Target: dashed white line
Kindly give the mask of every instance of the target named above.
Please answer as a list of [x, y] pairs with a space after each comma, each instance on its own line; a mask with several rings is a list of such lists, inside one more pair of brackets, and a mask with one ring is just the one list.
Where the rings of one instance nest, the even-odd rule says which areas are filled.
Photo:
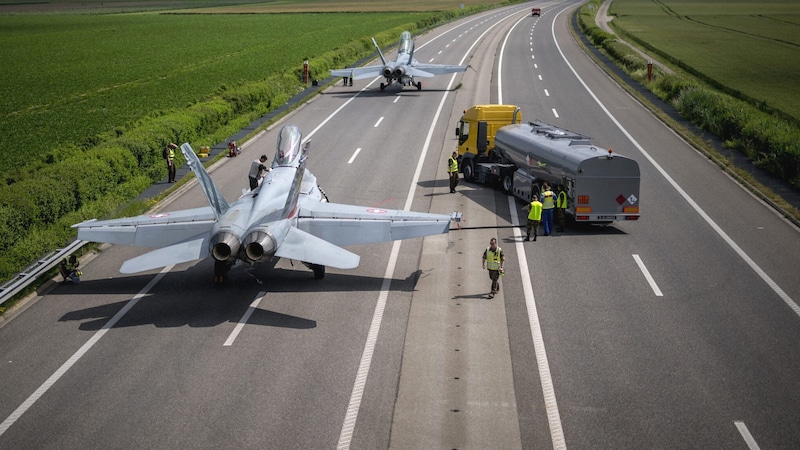
[[734, 423], [742, 436], [745, 442], [750, 450], [760, 450], [760, 448], [755, 440], [745, 425], [743, 421], [735, 421]]
[[378, 120], [374, 125], [375, 128], [377, 128], [384, 118], [383, 116], [378, 119]]
[[363, 148], [357, 148], [351, 157], [348, 161], [348, 164], [351, 164], [355, 159], [361, 150]]
[[555, 108], [553, 108], [552, 111], [553, 113], [555, 118], [559, 118], [560, 117]]
[[231, 334], [222, 346], [231, 346], [239, 334], [262, 299], [265, 295], [267, 291], [262, 291], [258, 293], [258, 294], [236, 326]]
[[651, 288], [654, 292], [656, 296], [663, 296], [662, 292], [659, 288], [655, 281], [642, 261], [638, 254], [633, 254], [632, 256], [643, 274], [648, 282]]
[[549, 97], [550, 95], [548, 90], [546, 89], [544, 89], [544, 91], [545, 95]]

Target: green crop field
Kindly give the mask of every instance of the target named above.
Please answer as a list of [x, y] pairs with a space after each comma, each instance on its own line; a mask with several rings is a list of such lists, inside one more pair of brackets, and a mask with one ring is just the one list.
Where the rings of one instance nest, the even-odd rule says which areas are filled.
[[[96, 11], [100, 2], [51, 2], [49, 12], [21, 13], [42, 4], [14, 4], [13, 0], [0, 6], [0, 128], [0, 176], [39, 158], [52, 158], [53, 149], [90, 148], [98, 135], [115, 131], [146, 116], [183, 107], [208, 97], [226, 86], [266, 79], [270, 75], [288, 72], [310, 59], [312, 78], [327, 78], [327, 71], [314, 72], [313, 58], [349, 42], [432, 17], [439, 10], [477, 1], [428, 0], [424, 12], [285, 13], [288, 4], [293, 3], [306, 10], [313, 2], [297, 0], [257, 5], [224, 0], [195, 2], [194, 6], [223, 5], [212, 8], [216, 14], [198, 14], [199, 9], [173, 9], [192, 3], [183, 1], [102, 2], [105, 8], [134, 8], [138, 12], [127, 14], [82, 14]], [[341, 7], [359, 5], [362, 11], [383, 10], [395, 1], [343, 1]], [[250, 14], [223, 13], [235, 3], [243, 3], [236, 11]], [[282, 14], [252, 14], [278, 7]], [[325, 8], [337, 2], [315, 2]], [[145, 10], [166, 7], [170, 10], [150, 11]]]
[[680, 1], [662, 0], [614, 0], [609, 13], [614, 16], [613, 25], [647, 43], [659, 51], [691, 67], [709, 79], [715, 80], [724, 86], [790, 115], [800, 120], [800, 3], [796, 0], [770, 0], [766, 1], [746, 0], [684, 0]]

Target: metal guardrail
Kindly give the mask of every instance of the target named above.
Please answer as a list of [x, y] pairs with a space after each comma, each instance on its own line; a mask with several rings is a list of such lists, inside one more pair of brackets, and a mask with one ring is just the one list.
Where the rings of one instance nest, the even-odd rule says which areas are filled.
[[88, 241], [76, 240], [63, 248], [55, 250], [42, 257], [0, 286], [0, 306], [2, 304], [27, 287], [42, 275], [57, 265], [61, 260], [80, 248]]

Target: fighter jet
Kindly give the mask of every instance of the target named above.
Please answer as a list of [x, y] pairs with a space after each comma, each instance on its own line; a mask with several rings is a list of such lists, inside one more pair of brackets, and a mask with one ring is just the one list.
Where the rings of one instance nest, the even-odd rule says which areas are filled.
[[416, 86], [418, 90], [422, 90], [422, 81], [414, 83], [414, 77], [431, 77], [444, 74], [466, 71], [467, 66], [431, 64], [421, 64], [413, 58], [415, 43], [412, 39], [409, 31], [402, 31], [400, 38], [397, 57], [394, 61], [387, 61], [373, 36], [372, 41], [379, 54], [382, 65], [336, 70], [331, 70], [331, 75], [349, 79], [352, 87], [352, 80], [381, 76], [385, 77], [386, 83], [381, 82], [380, 86], [381, 92], [395, 80], [403, 86], [411, 85]]
[[131, 246], [154, 247], [158, 249], [126, 261], [120, 268], [120, 273], [129, 274], [202, 259], [211, 256], [215, 261], [214, 276], [215, 282], [224, 282], [231, 267], [238, 262], [251, 265], [283, 258], [299, 261], [312, 270], [315, 278], [323, 279], [326, 266], [342, 269], [353, 269], [359, 265], [360, 257], [340, 246], [399, 240], [448, 233], [451, 221], [460, 221], [461, 215], [458, 211], [448, 215], [413, 212], [330, 203], [311, 172], [305, 168], [311, 141], [303, 142], [300, 128], [288, 124], [280, 130], [276, 152], [271, 169], [255, 189], [247, 190], [232, 205], [227, 202], [188, 143], [181, 144], [181, 150], [210, 204], [206, 207], [127, 218], [99, 221], [92, 219], [72, 226], [78, 229], [78, 239]]

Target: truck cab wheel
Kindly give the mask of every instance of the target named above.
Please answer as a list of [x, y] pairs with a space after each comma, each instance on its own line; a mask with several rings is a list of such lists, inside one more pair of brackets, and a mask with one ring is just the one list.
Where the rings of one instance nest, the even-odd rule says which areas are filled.
[[464, 163], [463, 172], [464, 176], [464, 180], [468, 182], [473, 182], [475, 178], [473, 162], [470, 160], [465, 160]]

